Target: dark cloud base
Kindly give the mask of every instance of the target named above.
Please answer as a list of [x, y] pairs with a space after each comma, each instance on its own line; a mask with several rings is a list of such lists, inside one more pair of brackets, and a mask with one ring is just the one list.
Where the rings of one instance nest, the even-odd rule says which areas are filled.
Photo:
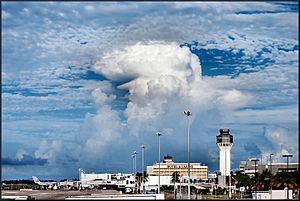
[[35, 158], [30, 155], [23, 154], [23, 155], [22, 159], [13, 159], [9, 157], [6, 157], [2, 159], [2, 165], [7, 166], [17, 166], [34, 165], [42, 166], [48, 163], [47, 159]]

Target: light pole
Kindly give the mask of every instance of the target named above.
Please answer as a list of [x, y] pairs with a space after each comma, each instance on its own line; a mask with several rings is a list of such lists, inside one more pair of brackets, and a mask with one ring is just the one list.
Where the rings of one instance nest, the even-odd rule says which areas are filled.
[[[271, 156], [275, 154], [271, 153], [270, 156], [270, 179], [272, 179], [272, 161]], [[270, 192], [271, 190], [270, 195], [271, 200], [272, 198], [272, 183], [270, 183]]]
[[[256, 170], [256, 163], [260, 160], [256, 159], [251, 159], [253, 160], [250, 160], [255, 162], [255, 174], [254, 172], [255, 178], [255, 184], [257, 183]], [[257, 187], [255, 186], [255, 199], [257, 199]]]
[[158, 167], [159, 165], [158, 174], [158, 194], [160, 194], [160, 138], [161, 134], [162, 133], [158, 132], [156, 134], [158, 137]]
[[136, 192], [136, 156], [137, 152], [135, 150], [133, 153], [134, 158], [133, 156], [134, 162], [134, 181], [135, 187], [134, 188]]
[[142, 181], [143, 189], [142, 187], [143, 191], [144, 194], [144, 149], [145, 147], [142, 143], [141, 147], [142, 159], [142, 166], [141, 164], [142, 172]]
[[187, 117], [188, 125], [187, 129], [188, 137], [188, 200], [192, 199], [191, 198], [190, 195], [191, 197], [190, 190], [190, 127], [189, 116], [193, 115], [192, 114], [189, 110], [185, 110], [184, 113]]
[[275, 155], [272, 153], [270, 155], [270, 172], [272, 176], [272, 161], [271, 156]]
[[[286, 157], [287, 159], [287, 166], [286, 173], [288, 178], [288, 170], [289, 172], [288, 168], [289, 170], [288, 164], [289, 166], [289, 160], [288, 159], [289, 157], [293, 157], [293, 155], [289, 154], [284, 154], [286, 155], [282, 155], [282, 157]], [[289, 200], [289, 192], [288, 183], [287, 186], [287, 200]]]
[[135, 174], [134, 167], [134, 159], [135, 155], [133, 153], [132, 155], [132, 174], [134, 175]]

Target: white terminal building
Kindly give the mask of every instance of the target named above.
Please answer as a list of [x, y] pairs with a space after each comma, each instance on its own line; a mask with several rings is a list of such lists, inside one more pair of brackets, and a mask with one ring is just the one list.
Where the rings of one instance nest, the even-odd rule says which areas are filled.
[[217, 142], [216, 143], [219, 149], [219, 164], [220, 170], [219, 170], [221, 174], [218, 178], [218, 183], [220, 187], [224, 188], [229, 181], [226, 181], [226, 179], [227, 175], [230, 179], [231, 165], [231, 150], [233, 143], [233, 136], [230, 134], [229, 133], [230, 130], [225, 128], [221, 129], [220, 130], [220, 134], [215, 138], [217, 138]]
[[122, 189], [129, 188], [133, 189], [135, 186], [135, 176], [131, 174], [113, 173], [114, 174], [108, 173], [88, 173], [84, 172], [84, 170], [80, 168], [79, 171], [80, 188], [89, 188], [110, 189], [118, 189], [118, 190]]
[[[160, 175], [163, 176], [172, 176], [173, 172], [178, 172], [179, 174], [179, 178], [182, 178], [187, 180], [188, 176], [188, 163], [177, 163], [173, 162], [173, 157], [171, 156], [165, 156], [163, 162], [160, 163]], [[200, 163], [190, 163], [190, 173], [191, 179], [198, 180], [207, 180], [208, 178], [208, 166], [204, 165]], [[147, 174], [150, 176], [158, 176], [159, 170], [159, 163], [156, 163], [151, 166], [147, 166]]]
[[[165, 185], [169, 186], [170, 185], [175, 185], [172, 181], [172, 174], [177, 171], [180, 182], [175, 184], [177, 187], [180, 186], [187, 186], [188, 180], [188, 163], [177, 163], [173, 162], [173, 160], [172, 156], [165, 156], [163, 162], [160, 163], [160, 186]], [[196, 183], [202, 180], [208, 180], [208, 166], [203, 165], [200, 163], [190, 163], [190, 177], [192, 181], [192, 185], [194, 185], [197, 189], [197, 187]], [[148, 179], [146, 183], [145, 181], [144, 187], [145, 185], [145, 190], [157, 190], [158, 186], [159, 172], [159, 163], [155, 163], [151, 166], [147, 166], [147, 171]]]

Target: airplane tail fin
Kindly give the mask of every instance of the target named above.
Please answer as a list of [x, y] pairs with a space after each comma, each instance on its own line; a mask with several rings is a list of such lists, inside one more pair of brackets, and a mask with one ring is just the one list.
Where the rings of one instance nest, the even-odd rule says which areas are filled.
[[40, 182], [38, 178], [36, 176], [32, 176], [33, 180], [35, 183], [39, 183]]

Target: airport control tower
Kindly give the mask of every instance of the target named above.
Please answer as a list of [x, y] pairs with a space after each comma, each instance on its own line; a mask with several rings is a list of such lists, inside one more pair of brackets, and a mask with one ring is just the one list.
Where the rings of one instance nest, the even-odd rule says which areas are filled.
[[230, 129], [222, 128], [224, 129], [220, 129], [220, 134], [215, 138], [217, 138], [217, 142], [216, 143], [219, 149], [219, 162], [220, 172], [221, 174], [218, 179], [218, 183], [221, 187], [225, 187], [227, 182], [226, 181], [226, 176], [230, 176], [231, 168], [231, 157], [230, 153], [233, 143], [233, 136], [229, 134]]

